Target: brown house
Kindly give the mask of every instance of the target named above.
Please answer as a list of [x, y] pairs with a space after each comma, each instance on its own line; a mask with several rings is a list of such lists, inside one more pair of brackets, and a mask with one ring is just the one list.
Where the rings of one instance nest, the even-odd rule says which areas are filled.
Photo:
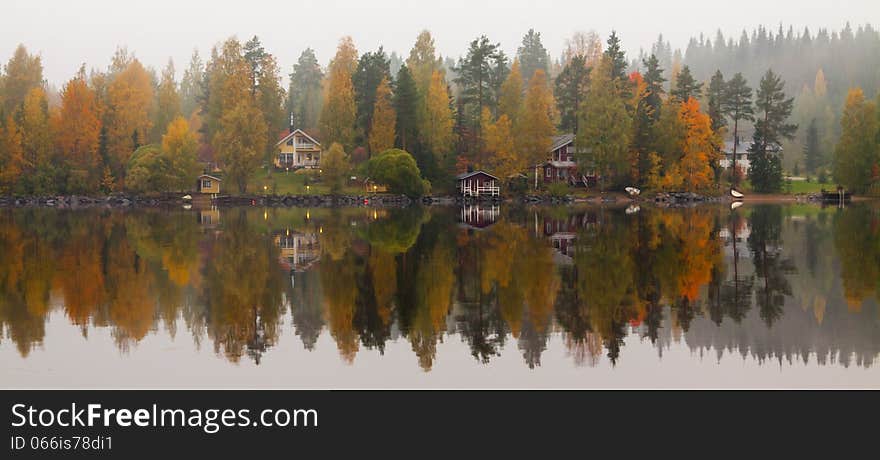
[[554, 136], [548, 160], [540, 166], [543, 173], [543, 182], [546, 184], [557, 182], [564, 182], [570, 185], [575, 186], [591, 185], [595, 184], [596, 178], [594, 174], [582, 174], [578, 172], [578, 165], [575, 156], [575, 134], [568, 133], [558, 136]]
[[496, 196], [500, 196], [500, 181], [497, 177], [481, 170], [477, 170], [456, 176], [457, 182], [456, 187], [460, 194], [465, 197]]

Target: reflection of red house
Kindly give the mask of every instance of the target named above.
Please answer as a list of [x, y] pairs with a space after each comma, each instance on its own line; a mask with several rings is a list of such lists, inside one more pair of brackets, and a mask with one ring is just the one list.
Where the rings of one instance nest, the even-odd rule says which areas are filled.
[[542, 224], [541, 231], [544, 237], [550, 240], [551, 244], [555, 251], [554, 260], [559, 264], [570, 264], [574, 255], [576, 237], [579, 230], [585, 229], [597, 223], [597, 217], [595, 213], [588, 212], [581, 214], [575, 214], [563, 219], [556, 219], [548, 217], [544, 218]]
[[586, 175], [579, 173], [575, 156], [575, 134], [568, 133], [554, 137], [550, 152], [549, 159], [542, 165], [543, 177], [544, 183], [563, 182], [576, 186], [584, 185], [585, 180], [588, 185], [592, 185], [596, 181], [592, 174]]
[[484, 207], [475, 205], [473, 206], [466, 206], [462, 207], [459, 220], [461, 226], [469, 228], [481, 229], [489, 226], [495, 223], [498, 217], [499, 211], [498, 206]]

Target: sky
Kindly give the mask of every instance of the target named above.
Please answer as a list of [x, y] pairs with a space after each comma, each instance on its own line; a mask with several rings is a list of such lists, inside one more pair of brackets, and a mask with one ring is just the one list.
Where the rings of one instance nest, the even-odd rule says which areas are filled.
[[180, 76], [194, 48], [207, 58], [213, 45], [233, 35], [244, 41], [257, 34], [267, 50], [276, 56], [286, 77], [303, 49], [312, 47], [323, 65], [332, 57], [340, 37], [351, 34], [360, 52], [374, 50], [381, 45], [406, 57], [420, 30], [431, 30], [439, 54], [456, 58], [465, 53], [469, 42], [484, 33], [510, 56], [514, 55], [523, 35], [530, 27], [541, 33], [544, 45], [555, 59], [561, 53], [566, 37], [577, 31], [596, 31], [604, 40], [612, 29], [617, 31], [630, 58], [642, 48], [648, 49], [660, 33], [676, 48], [684, 49], [690, 37], [704, 33], [713, 38], [717, 29], [736, 38], [742, 31], [762, 24], [775, 30], [781, 23], [801, 31], [805, 26], [815, 31], [822, 26], [837, 31], [849, 21], [855, 27], [866, 22], [880, 27], [880, 0], [740, 0], [733, 2], [678, 0], [657, 1], [527, 0], [484, 1], [466, 0], [425, 1], [379, 0], [219, 0], [209, 1], [155, 0], [131, 2], [119, 0], [3, 0], [0, 9], [0, 62], [6, 62], [20, 42], [43, 57], [45, 79], [59, 87], [85, 62], [87, 68], [105, 69], [116, 47], [123, 45], [146, 65], [160, 69], [172, 58]]

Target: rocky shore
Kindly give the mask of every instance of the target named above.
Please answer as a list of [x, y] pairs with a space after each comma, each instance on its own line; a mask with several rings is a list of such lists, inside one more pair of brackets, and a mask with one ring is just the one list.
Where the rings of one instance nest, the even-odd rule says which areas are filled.
[[[0, 207], [50, 207], [68, 209], [96, 207], [109, 208], [128, 208], [139, 207], [172, 209], [177, 208], [233, 207], [242, 206], [276, 207], [405, 207], [417, 203], [428, 206], [464, 206], [471, 205], [494, 206], [502, 204], [547, 205], [564, 205], [578, 203], [608, 205], [633, 203], [654, 205], [661, 207], [688, 207], [702, 204], [725, 203], [732, 199], [728, 196], [708, 196], [690, 192], [665, 192], [632, 197], [620, 193], [611, 192], [587, 197], [565, 196], [531, 195], [512, 197], [467, 197], [444, 195], [415, 198], [394, 194], [342, 195], [225, 195], [212, 198], [208, 195], [191, 194], [191, 199], [184, 199], [183, 193], [171, 193], [147, 196], [128, 194], [116, 194], [98, 197], [77, 195], [16, 197], [12, 196], [0, 196]], [[747, 202], [806, 201], [821, 202], [821, 195], [764, 195], [757, 194], [746, 197]]]

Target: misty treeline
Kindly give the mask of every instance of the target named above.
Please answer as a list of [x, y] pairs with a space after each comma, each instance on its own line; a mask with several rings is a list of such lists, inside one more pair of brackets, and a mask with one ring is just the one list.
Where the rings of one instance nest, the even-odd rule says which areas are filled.
[[578, 176], [596, 176], [602, 189], [636, 184], [651, 190], [717, 191], [729, 181], [738, 185], [743, 171], [722, 169], [724, 140], [735, 139], [751, 161], [748, 180], [755, 191], [779, 191], [783, 181], [783, 158], [790, 173], [824, 174], [826, 170], [846, 185], [861, 192], [874, 188], [878, 173], [877, 135], [876, 104], [870, 101], [878, 90], [880, 34], [867, 24], [856, 30], [771, 33], [762, 27], [734, 42], [719, 35], [715, 42], [694, 38], [683, 56], [660, 38], [651, 51], [630, 62], [616, 32], [603, 41], [596, 33], [574, 33], [554, 60], [536, 31], [529, 29], [512, 57], [484, 35], [473, 40], [457, 60], [438, 54], [430, 31], [421, 32], [406, 57], [382, 49], [359, 51], [351, 37], [343, 37], [327, 66], [307, 47], [292, 66], [286, 89], [277, 57], [264, 48], [258, 37], [243, 42], [233, 37], [215, 45], [207, 57], [195, 51], [180, 78], [171, 60], [161, 71], [144, 66], [132, 52], [119, 47], [107, 69], [86, 69], [85, 64], [58, 92], [43, 79], [42, 58], [19, 46], [0, 74], [0, 193], [27, 194], [172, 191], [192, 189], [198, 171], [220, 169], [229, 191], [248, 192], [259, 174], [271, 174], [277, 142], [289, 127], [298, 128], [318, 139], [327, 151], [321, 179], [337, 187], [351, 171], [379, 171], [378, 164], [395, 164], [386, 181], [403, 185], [414, 193], [450, 191], [455, 173], [482, 168], [511, 183], [538, 173], [537, 166], [547, 159], [554, 134], [575, 133]]
[[[719, 29], [713, 37], [701, 35], [690, 40], [685, 50], [674, 50], [661, 35], [648, 51], [641, 51], [640, 59], [655, 53], [664, 69], [668, 69], [667, 78], [683, 65], [687, 65], [698, 80], [708, 82], [717, 69], [727, 76], [739, 72], [749, 81], [756, 82], [769, 67], [779, 74], [786, 83], [786, 89], [796, 98], [791, 120], [800, 127], [793, 140], [783, 142], [785, 165], [793, 172], [814, 174], [819, 170], [831, 167], [834, 149], [841, 132], [840, 116], [850, 88], [861, 88], [868, 97], [876, 95], [880, 87], [880, 33], [868, 23], [854, 29], [848, 22], [843, 29], [834, 32], [824, 28], [812, 31], [808, 27], [801, 30], [779, 25], [775, 32], [762, 26], [749, 32], [744, 30], [736, 37], [725, 37]], [[641, 61], [631, 63], [631, 68], [638, 69]], [[807, 149], [816, 149], [818, 154], [814, 156], [812, 151]]]

